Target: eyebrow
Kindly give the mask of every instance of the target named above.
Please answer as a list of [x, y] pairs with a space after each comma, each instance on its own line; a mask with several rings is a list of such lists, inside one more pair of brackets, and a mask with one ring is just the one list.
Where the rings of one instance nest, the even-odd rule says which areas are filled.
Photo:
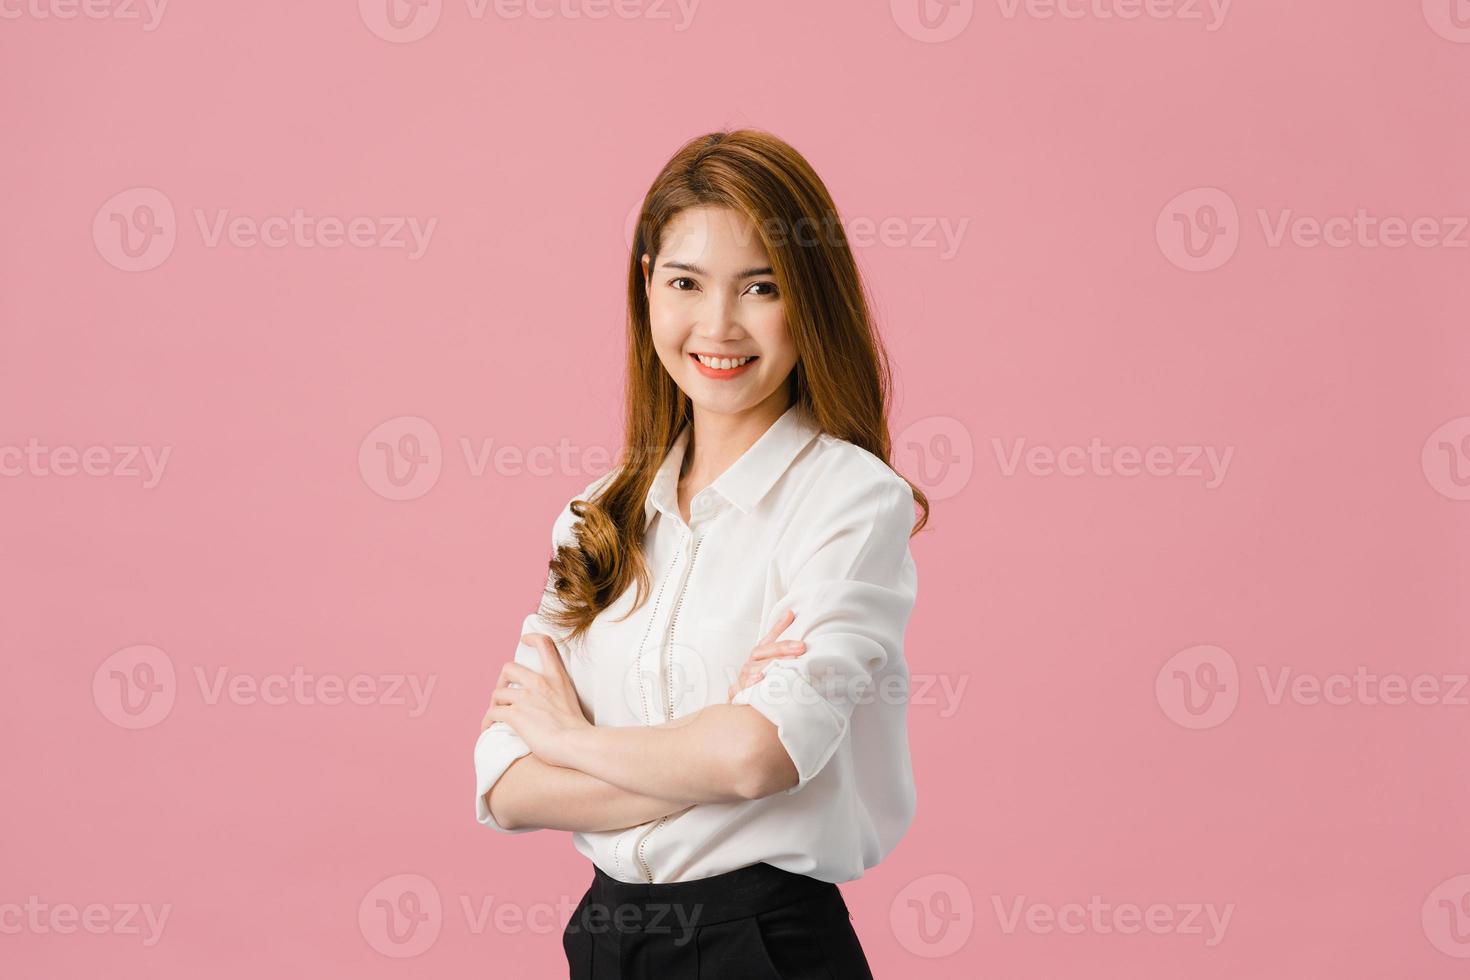
[[[666, 268], [679, 269], [692, 272], [699, 275], [710, 275], [704, 269], [695, 264], [672, 261], [666, 261], [661, 264]], [[767, 267], [750, 268], [737, 273], [735, 279], [741, 279], [764, 275], [773, 275], [773, 268]]]

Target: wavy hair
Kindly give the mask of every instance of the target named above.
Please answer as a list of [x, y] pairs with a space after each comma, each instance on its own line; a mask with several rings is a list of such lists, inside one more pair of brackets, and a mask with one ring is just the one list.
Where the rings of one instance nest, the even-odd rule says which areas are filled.
[[[688, 208], [730, 208], [744, 213], [756, 227], [772, 266], [798, 360], [786, 383], [792, 403], [802, 403], [819, 430], [863, 448], [892, 467], [887, 419], [892, 381], [886, 353], [873, 325], [869, 301], [831, 196], [813, 168], [795, 149], [769, 132], [741, 129], [703, 135], [686, 143], [662, 168], [643, 200], [628, 267], [627, 361], [624, 445], [615, 471], [588, 500], [572, 500], [574, 542], [560, 545], [550, 561], [542, 617], [577, 641], [600, 614], [636, 582], [635, 610], [648, 598], [651, 577], [642, 551], [645, 501], [654, 477], [682, 427], [692, 421], [692, 404], [661, 364], [652, 339], [642, 254], [650, 255], [650, 270], [656, 263], [667, 224]], [[922, 514], [910, 532], [915, 534], [928, 522], [929, 504], [924, 492], [907, 478]]]

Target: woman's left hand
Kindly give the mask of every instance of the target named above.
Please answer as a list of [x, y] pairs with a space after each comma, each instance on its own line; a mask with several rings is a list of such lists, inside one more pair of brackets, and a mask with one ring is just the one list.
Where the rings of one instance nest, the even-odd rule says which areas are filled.
[[560, 653], [551, 637], [538, 633], [522, 636], [522, 641], [539, 649], [543, 669], [539, 672], [513, 661], [504, 664], [492, 697], [492, 704], [482, 720], [482, 731], [496, 721], [506, 722], [545, 763], [562, 766], [570, 765], [566, 744], [568, 736], [579, 730], [592, 727], [585, 715]]

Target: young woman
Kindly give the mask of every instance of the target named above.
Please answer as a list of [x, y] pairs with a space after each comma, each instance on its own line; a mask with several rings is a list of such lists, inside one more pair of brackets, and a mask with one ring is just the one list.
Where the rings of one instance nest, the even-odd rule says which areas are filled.
[[548, 582], [541, 608], [524, 621], [520, 647], [501, 673], [475, 749], [478, 822], [510, 835], [544, 828], [572, 831], [575, 847], [594, 864], [592, 883], [567, 925], [562, 941], [574, 979], [632, 977], [774, 980], [872, 977], [836, 883], [856, 879], [890, 853], [909, 826], [916, 806], [906, 731], [907, 683], [902, 641], [918, 585], [908, 540], [928, 519], [927, 499], [889, 466], [889, 370], [835, 206], [820, 179], [796, 150], [765, 132], [742, 130], [693, 139], [668, 162], [645, 197], [630, 263], [625, 447], [618, 465], [566, 505], [554, 525]]

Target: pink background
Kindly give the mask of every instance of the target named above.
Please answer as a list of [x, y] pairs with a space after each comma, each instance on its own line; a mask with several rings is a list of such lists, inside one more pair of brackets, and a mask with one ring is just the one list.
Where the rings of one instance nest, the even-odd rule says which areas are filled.
[[[1034, 978], [1463, 977], [1470, 951], [1470, 784], [1465, 771], [1470, 487], [1469, 209], [1470, 5], [1299, 3], [1156, 3], [1134, 20], [1107, 16], [1128, 0], [1074, 0], [1075, 18], [1004, 0], [931, 7], [928, 29], [910, 0], [840, 4], [703, 0], [686, 25], [674, 5], [634, 2], [609, 16], [511, 17], [435, 0], [394, 33], [382, 2], [169, 4], [160, 21], [74, 17], [64, 0], [24, 0], [1, 20], [4, 210], [0, 247], [0, 508], [3, 524], [0, 961], [12, 976], [564, 976], [560, 926], [592, 875], [564, 833], [500, 836], [473, 823], [471, 750], [496, 674], [541, 586], [552, 519], [617, 448], [627, 217], [666, 158], [691, 135], [745, 124], [773, 130], [809, 156], [853, 228], [888, 221], [889, 234], [857, 246], [897, 370], [897, 466], [934, 490], [933, 527], [913, 540], [922, 585], [908, 640], [918, 817], [896, 853], [843, 890], [877, 976]], [[367, 217], [366, 240], [405, 215], [435, 226], [423, 254], [295, 236], [280, 248], [206, 235], [221, 211], [258, 221], [299, 210], [314, 219]], [[218, 676], [255, 684], [297, 669], [340, 686], [369, 685], [360, 704], [213, 692]], [[1315, 246], [1309, 224], [1272, 239], [1285, 210], [1291, 218], [1425, 219], [1419, 243], [1390, 248], [1370, 229]], [[1153, 475], [1088, 465], [1068, 476], [1013, 448], [1086, 446], [1156, 450]], [[1362, 670], [1431, 693], [1410, 704], [1368, 681], [1330, 705], [1277, 681], [1323, 682]], [[1156, 909], [1157, 932], [1120, 933], [1115, 916], [1067, 918], [1092, 899]], [[471, 465], [486, 443], [522, 452], [570, 449], [548, 466]], [[401, 487], [385, 468], [378, 442], [422, 456]], [[1194, 474], [1190, 446], [1231, 453], [1221, 480]], [[137, 257], [124, 253], [117, 219], [160, 229]], [[143, 451], [169, 454], [160, 479], [129, 475]], [[170, 910], [154, 942], [128, 904]], [[433, 684], [422, 712], [392, 677]], [[1222, 936], [1194, 906], [1232, 910]]]

